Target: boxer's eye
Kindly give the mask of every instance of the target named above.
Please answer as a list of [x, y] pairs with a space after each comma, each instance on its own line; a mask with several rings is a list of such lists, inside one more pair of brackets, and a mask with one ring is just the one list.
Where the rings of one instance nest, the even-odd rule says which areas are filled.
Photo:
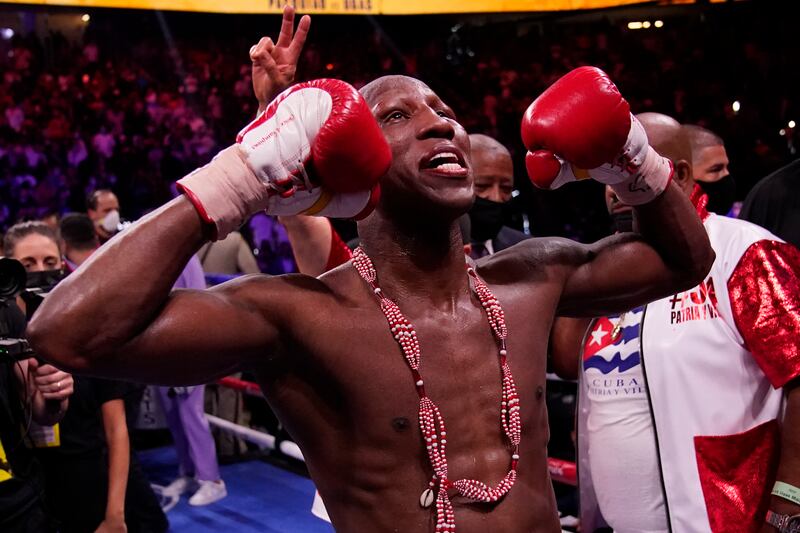
[[402, 120], [406, 116], [400, 111], [395, 110], [390, 112], [386, 115], [384, 119], [386, 122], [390, 122]]
[[453, 120], [456, 120], [455, 114], [450, 110], [446, 108], [443, 108], [436, 111], [436, 114], [441, 117]]

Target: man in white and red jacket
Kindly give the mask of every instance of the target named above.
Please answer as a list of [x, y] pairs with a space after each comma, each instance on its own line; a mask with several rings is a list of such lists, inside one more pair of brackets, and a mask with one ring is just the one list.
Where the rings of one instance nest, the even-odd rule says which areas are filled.
[[[793, 387], [800, 372], [800, 251], [757, 225], [707, 212], [708, 198], [693, 181], [689, 141], [679, 124], [667, 116], [649, 113], [639, 116], [655, 149], [674, 162], [676, 183], [692, 198], [717, 257], [707, 278], [695, 288], [618, 315], [595, 319], [588, 328], [585, 320], [559, 319], [553, 334], [553, 357], [565, 375], [580, 374], [578, 417], [579, 475], [583, 531], [591, 531], [607, 523], [618, 533], [647, 532], [751, 532], [798, 531], [800, 505], [771, 493], [776, 481], [800, 487], [800, 393]], [[614, 194], [606, 194], [612, 218], [624, 210]]]

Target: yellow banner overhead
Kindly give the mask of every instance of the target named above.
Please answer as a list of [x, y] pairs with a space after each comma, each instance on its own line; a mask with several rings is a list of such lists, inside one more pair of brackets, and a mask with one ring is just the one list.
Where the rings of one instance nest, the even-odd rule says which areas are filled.
[[380, 0], [293, 0], [289, 2], [282, 0], [2, 0], [0, 4], [24, 4], [62, 6], [85, 8], [100, 7], [107, 8], [163, 10], [239, 14], [282, 13], [285, 4], [290, 3], [302, 14], [380, 14]]
[[509, 12], [526, 12], [595, 9], [642, 3], [642, 0], [381, 0], [381, 14], [435, 14], [458, 13]]
[[642, 3], [642, 0], [289, 0], [196, 0], [4, 0], [1, 4], [32, 4], [89, 8], [94, 7], [226, 13], [281, 13], [286, 2], [292, 5], [301, 13], [318, 14], [377, 14], [394, 15], [502, 12], [525, 12], [593, 9]]

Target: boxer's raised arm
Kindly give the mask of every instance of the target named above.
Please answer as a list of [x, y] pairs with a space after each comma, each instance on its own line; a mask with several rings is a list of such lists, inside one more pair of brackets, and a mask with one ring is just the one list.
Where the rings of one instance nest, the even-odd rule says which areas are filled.
[[214, 291], [170, 291], [186, 263], [204, 241], [202, 221], [189, 201], [180, 197], [141, 220], [97, 251], [81, 268], [58, 285], [37, 311], [27, 333], [38, 354], [62, 367], [90, 374], [170, 384], [195, 383], [231, 372], [249, 359], [267, 355], [276, 349], [279, 337], [277, 319], [264, 296], [279, 297], [265, 285], [257, 291], [242, 290], [251, 282], [244, 282]]
[[558, 313], [577, 316], [593, 316], [627, 309], [692, 287], [701, 281], [711, 268], [714, 257], [705, 229], [689, 200], [672, 181], [674, 169], [670, 160], [658, 154], [649, 142], [644, 127], [630, 112], [629, 106], [610, 79], [600, 69], [581, 67], [562, 77], [533, 102], [526, 112], [522, 124], [522, 136], [527, 149], [526, 165], [531, 181], [540, 188], [553, 189], [572, 181], [591, 178], [610, 186], [621, 201], [635, 208], [640, 235], [609, 238], [589, 246], [565, 243], [551, 247], [550, 260], [565, 282]]
[[377, 182], [391, 163], [391, 152], [366, 103], [354, 88], [338, 80], [322, 80], [294, 86], [279, 96], [266, 111], [240, 133], [236, 144], [222, 151], [208, 164], [177, 182], [184, 195], [146, 217], [105, 246], [50, 294], [28, 329], [30, 340], [41, 356], [78, 371], [166, 383], [196, 383], [233, 370], [252, 357], [267, 357], [279, 347], [280, 317], [292, 313], [291, 306], [303, 303], [291, 278], [262, 279], [249, 278], [209, 291], [169, 291], [187, 262], [209, 236], [220, 239], [241, 225], [250, 214], [264, 210], [276, 216], [312, 212], [321, 216], [365, 217], [375, 205]]
[[673, 183], [655, 200], [635, 208], [640, 234], [619, 234], [590, 245], [565, 245], [565, 283], [559, 307], [559, 313], [571, 316], [600, 316], [613, 312], [623, 312], [632, 308], [694, 287], [708, 274], [714, 257], [706, 232], [691, 203]]

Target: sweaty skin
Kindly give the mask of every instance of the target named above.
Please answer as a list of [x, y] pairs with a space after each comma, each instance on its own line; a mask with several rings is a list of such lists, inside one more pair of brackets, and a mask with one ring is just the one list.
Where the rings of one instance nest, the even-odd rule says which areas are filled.
[[[111, 241], [51, 293], [29, 328], [30, 339], [44, 357], [79, 372], [173, 385], [200, 383], [246, 368], [256, 374], [272, 408], [299, 445], [338, 532], [429, 532], [434, 530], [435, 512], [417, 503], [432, 474], [417, 422], [418, 400], [410, 372], [371, 291], [349, 263], [316, 278], [303, 275], [245, 277], [207, 291], [169, 290], [186, 262], [209, 235], [188, 200], [177, 198]], [[447, 424], [450, 478], [474, 478], [494, 486], [508, 471], [511, 456], [499, 420], [501, 381], [496, 345], [477, 297], [470, 291], [457, 219], [472, 205], [472, 173], [448, 174], [424, 167], [436, 147], [460, 154], [468, 169], [469, 138], [450, 110], [422, 81], [397, 76], [378, 79], [362, 90], [391, 147], [394, 163], [381, 181], [383, 194], [375, 213], [358, 224], [362, 243], [377, 269], [379, 284], [415, 327], [422, 349], [421, 373]], [[694, 286], [706, 273], [714, 257], [694, 208], [673, 186], [659, 198], [637, 210], [644, 237], [611, 238], [586, 247], [564, 239], [531, 239], [479, 262], [477, 269], [504, 307], [509, 331], [508, 356], [521, 398], [523, 429], [518, 481], [509, 494], [494, 506], [453, 499], [459, 533], [559, 532], [560, 528], [546, 461], [547, 419], [543, 394], [547, 337], [556, 313], [581, 316], [621, 310]]]

